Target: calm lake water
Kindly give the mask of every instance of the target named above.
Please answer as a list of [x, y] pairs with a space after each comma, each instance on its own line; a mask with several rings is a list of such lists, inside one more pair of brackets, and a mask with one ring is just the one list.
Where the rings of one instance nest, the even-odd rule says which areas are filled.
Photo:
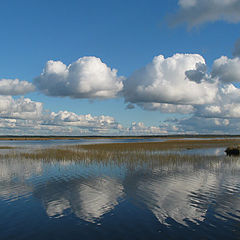
[[[219, 158], [212, 158], [200, 161], [170, 161], [166, 162], [152, 161], [145, 164], [109, 162], [95, 163], [68, 161], [55, 161], [49, 162], [33, 160], [0, 160], [0, 239], [119, 239], [236, 239], [240, 239], [240, 159], [224, 157], [220, 149], [213, 149], [207, 155], [218, 154]], [[204, 154], [205, 150], [199, 150], [198, 154]]]

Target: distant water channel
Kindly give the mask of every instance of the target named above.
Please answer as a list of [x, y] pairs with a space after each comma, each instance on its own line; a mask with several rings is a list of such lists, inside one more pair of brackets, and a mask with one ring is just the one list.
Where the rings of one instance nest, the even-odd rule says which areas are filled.
[[[83, 161], [45, 161], [16, 159], [0, 160], [0, 239], [95, 239], [206, 239], [240, 239], [240, 159], [226, 157], [222, 154], [223, 149], [208, 151], [207, 156], [216, 155], [220, 157], [198, 161], [169, 161], [161, 162], [152, 160], [146, 164], [113, 162], [105, 162], [99, 163]], [[201, 149], [193, 154], [205, 154], [205, 150]]]
[[[60, 139], [54, 140], [56, 139], [44, 140], [1, 140], [0, 142], [0, 146], [25, 147], [34, 148], [47, 148], [56, 146], [67, 145], [78, 145], [91, 144], [112, 143], [116, 143], [147, 142], [164, 142], [170, 140], [206, 140], [206, 138], [156, 138], [152, 137], [153, 138], [101, 138], [92, 138], [86, 139], [88, 138], [72, 139]], [[208, 140], [215, 139], [225, 139], [223, 138], [207, 138]], [[238, 139], [236, 136], [234, 139]]]

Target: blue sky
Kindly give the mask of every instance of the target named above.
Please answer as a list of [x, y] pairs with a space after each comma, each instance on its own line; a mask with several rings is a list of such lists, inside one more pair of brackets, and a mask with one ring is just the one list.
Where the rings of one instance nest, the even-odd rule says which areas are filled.
[[[238, 115], [238, 72], [233, 76], [222, 77], [222, 69], [227, 72], [237, 71], [238, 55], [233, 57], [234, 46], [239, 37], [239, 18], [237, 12], [240, 8], [240, 1], [236, 0], [226, 1], [214, 1], [179, 0], [159, 1], [155, 0], [145, 1], [136, 0], [124, 1], [96, 0], [84, 1], [68, 0], [34, 1], [26, 0], [20, 1], [15, 0], [1, 2], [0, 13], [0, 27], [1, 31], [0, 48], [0, 85], [2, 92], [0, 98], [0, 111], [1, 123], [0, 134], [71, 134], [76, 135], [87, 134], [155, 134], [188, 133], [215, 133], [236, 132]], [[67, 66], [82, 58], [92, 56], [98, 59], [110, 69], [118, 69], [117, 76], [107, 80], [99, 78], [107, 89], [112, 83], [115, 91], [101, 96], [92, 92], [97, 87], [93, 84], [99, 80], [92, 80], [91, 93], [83, 93], [80, 85], [78, 91], [64, 85], [58, 92], [58, 84], [63, 76], [47, 74], [43, 78], [39, 77], [49, 60], [60, 61]], [[169, 72], [163, 67], [175, 60], [180, 67], [183, 61], [189, 62], [186, 70], [196, 70], [195, 64], [199, 61], [207, 67], [201, 82], [202, 86], [198, 83], [194, 91], [198, 92], [209, 87], [208, 92], [212, 91], [213, 96], [206, 96], [206, 92], [199, 94], [199, 98], [212, 98], [207, 101], [193, 101], [191, 96], [184, 97], [184, 90], [191, 86], [195, 88], [196, 80], [190, 79], [190, 85], [178, 84], [178, 76]], [[161, 66], [164, 73], [162, 77], [145, 69], [140, 75], [146, 78], [140, 81], [140, 76], [133, 73], [153, 62], [153, 57], [163, 55], [165, 59], [170, 58], [169, 62], [160, 60], [151, 69]], [[14, 79], [20, 79], [13, 87], [21, 89], [21, 81], [26, 81], [35, 88], [23, 90], [16, 94], [10, 91], [13, 86]], [[227, 89], [230, 85], [236, 88], [232, 90], [236, 96], [232, 99], [221, 88]], [[175, 105], [194, 108], [188, 111], [168, 110]], [[154, 110], [149, 104], [154, 103], [161, 104], [172, 104]], [[213, 62], [222, 56], [228, 56], [226, 61], [221, 60], [221, 67]], [[79, 79], [69, 77], [67, 81], [75, 87]], [[170, 87], [162, 92], [164, 81], [168, 81]], [[112, 121], [98, 119], [102, 115], [110, 117]], [[85, 118], [89, 113], [95, 119], [90, 121]], [[197, 54], [203, 58], [188, 56], [184, 54]], [[182, 54], [181, 58], [171, 58], [178, 53]], [[143, 85], [145, 90], [140, 93], [137, 89]], [[152, 87], [157, 91], [147, 92], [148, 87]], [[227, 111], [231, 104], [234, 114]], [[91, 64], [90, 69], [99, 76], [102, 76], [95, 71]], [[194, 124], [199, 121], [203, 123], [204, 127]], [[223, 109], [221, 100], [228, 103]], [[36, 101], [42, 106], [36, 110]], [[80, 79], [83, 73], [78, 71], [77, 75]], [[177, 83], [174, 92], [171, 84]], [[135, 109], [127, 109], [128, 103]], [[130, 89], [131, 82], [135, 83], [134, 87]], [[120, 80], [119, 76], [123, 76], [124, 80]], [[217, 70], [213, 73], [214, 65]], [[51, 90], [50, 82], [54, 85]], [[6, 94], [5, 88], [10, 89]], [[85, 122], [81, 122], [83, 117]]]

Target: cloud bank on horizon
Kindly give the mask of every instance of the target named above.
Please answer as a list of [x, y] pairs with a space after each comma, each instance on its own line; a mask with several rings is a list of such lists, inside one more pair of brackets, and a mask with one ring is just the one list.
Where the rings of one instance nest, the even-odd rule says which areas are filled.
[[92, 116], [91, 114], [81, 115], [68, 111], [50, 112], [45, 110], [42, 103], [33, 101], [31, 99], [22, 97], [15, 100], [12, 96], [0, 96], [0, 129], [3, 134], [37, 134], [76, 135], [106, 135], [110, 134], [114, 135], [123, 134], [121, 135], [152, 134], [167, 134], [168, 132], [165, 127], [157, 127], [153, 126], [149, 127], [145, 126], [144, 123], [138, 122], [140, 123], [133, 122], [130, 127], [124, 127], [116, 121], [113, 117], [104, 115], [96, 116]]
[[[235, 45], [232, 58], [221, 56], [213, 62], [213, 66], [207, 66], [205, 59], [199, 54], [176, 53], [166, 58], [162, 55], [155, 56], [152, 61], [141, 68], [133, 72], [129, 77], [119, 76], [117, 70], [110, 67], [99, 58], [94, 56], [85, 56], [80, 58], [67, 66], [64, 62], [51, 60], [47, 61], [42, 73], [34, 79], [33, 83], [16, 79], [0, 79], [0, 127], [3, 134], [39, 134], [94, 135], [119, 135], [194, 133], [237, 133], [240, 129], [238, 122], [240, 118], [240, 38]], [[173, 118], [160, 123], [159, 126], [146, 126], [141, 122], [132, 122], [130, 126], [124, 126], [111, 116], [92, 116], [91, 114], [81, 115], [65, 110], [57, 112], [47, 111], [41, 102], [32, 101], [30, 98], [18, 97], [34, 91], [39, 91], [47, 96], [56, 97], [69, 97], [75, 99], [100, 100], [118, 98], [124, 99], [127, 109], [131, 110], [137, 106], [146, 111], [157, 111], [170, 114], [180, 114], [181, 118]], [[221, 1], [213, 0], [178, 0], [179, 10], [171, 19], [174, 24], [186, 23], [190, 27], [213, 21], [222, 20], [233, 23], [240, 22], [240, 0], [225, 0]]]

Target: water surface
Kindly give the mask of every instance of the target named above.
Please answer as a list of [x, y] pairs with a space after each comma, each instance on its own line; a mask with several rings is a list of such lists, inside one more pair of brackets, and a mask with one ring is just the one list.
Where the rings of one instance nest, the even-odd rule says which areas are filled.
[[[55, 161], [17, 160], [13, 159], [0, 161], [0, 239], [240, 239], [240, 160], [236, 158], [228, 158], [220, 154], [219, 158], [209, 158], [199, 161], [154, 161], [143, 163], [123, 163], [106, 161], [101, 163], [82, 161]], [[208, 154], [215, 154], [214, 151]]]

